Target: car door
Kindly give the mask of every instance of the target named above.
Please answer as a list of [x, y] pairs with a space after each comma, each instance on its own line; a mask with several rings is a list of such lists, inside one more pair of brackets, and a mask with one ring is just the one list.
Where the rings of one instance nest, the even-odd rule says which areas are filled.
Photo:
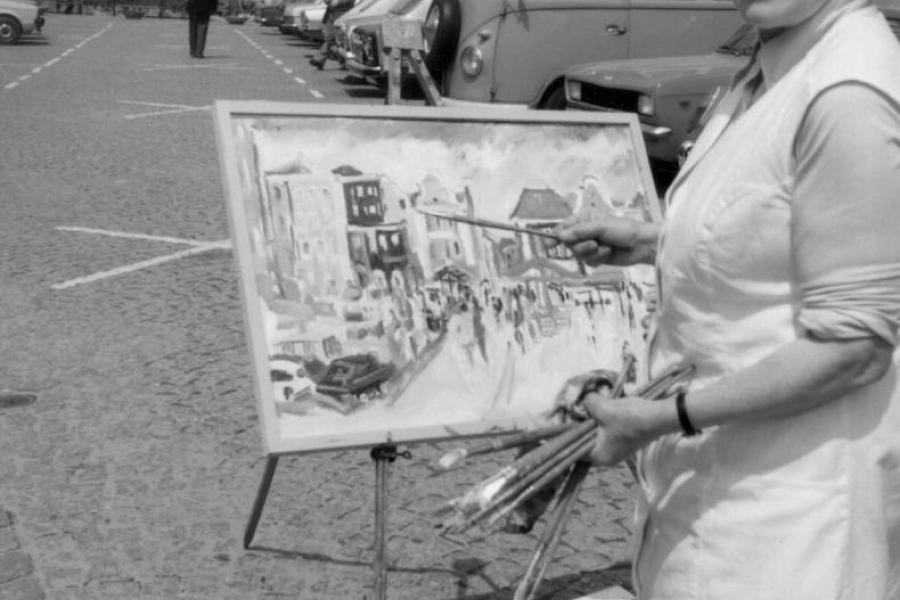
[[629, 36], [628, 57], [633, 58], [703, 54], [712, 52], [735, 30], [743, 23], [731, 0], [632, 0], [630, 17], [631, 31]]
[[506, 0], [504, 13], [500, 20], [494, 53], [492, 88], [493, 102], [532, 103], [549, 82], [558, 77], [571, 65], [595, 60], [625, 58], [628, 52], [629, 24], [629, 0]]

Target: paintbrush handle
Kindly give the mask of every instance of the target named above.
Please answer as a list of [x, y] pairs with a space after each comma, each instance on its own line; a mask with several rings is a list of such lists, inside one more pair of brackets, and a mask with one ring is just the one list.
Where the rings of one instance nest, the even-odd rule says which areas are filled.
[[591, 468], [591, 464], [584, 462], [576, 462], [559, 494], [557, 503], [552, 512], [527, 570], [515, 592], [514, 600], [532, 600], [535, 596], [558, 543], [562, 536], [580, 490]]

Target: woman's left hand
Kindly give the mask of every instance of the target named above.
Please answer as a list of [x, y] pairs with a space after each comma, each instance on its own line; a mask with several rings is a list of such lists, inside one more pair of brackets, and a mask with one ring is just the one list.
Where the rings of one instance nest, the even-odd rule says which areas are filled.
[[582, 401], [583, 406], [591, 417], [597, 421], [598, 427], [595, 445], [590, 455], [591, 462], [597, 466], [612, 466], [622, 461], [657, 437], [668, 431], [678, 421], [673, 408], [666, 402], [656, 402], [637, 397], [624, 397], [614, 398], [599, 394], [589, 394]]

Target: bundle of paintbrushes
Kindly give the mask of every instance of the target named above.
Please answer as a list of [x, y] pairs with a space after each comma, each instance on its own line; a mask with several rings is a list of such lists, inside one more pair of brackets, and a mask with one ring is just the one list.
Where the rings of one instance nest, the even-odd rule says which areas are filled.
[[[519, 434], [506, 440], [502, 438], [492, 443], [497, 449], [510, 448], [516, 442], [523, 444], [543, 440], [536, 448], [523, 454], [492, 476], [476, 485], [463, 495], [450, 501], [445, 508], [450, 514], [441, 525], [446, 533], [461, 533], [478, 524], [488, 529], [495, 528], [519, 506], [537, 493], [561, 479], [571, 479], [573, 466], [586, 460], [595, 443], [599, 424], [591, 418], [582, 416], [582, 420]], [[636, 391], [635, 395], [651, 399], [658, 399], [672, 394], [674, 386], [693, 370], [689, 367], [679, 366], [665, 372]], [[612, 387], [608, 392], [611, 397], [622, 397], [625, 375], [631, 366], [629, 361], [623, 367]], [[444, 456], [442, 463], [449, 466], [464, 453], [457, 452]], [[598, 391], [588, 381], [580, 397], [591, 391]], [[482, 447], [477, 452], [490, 451]]]

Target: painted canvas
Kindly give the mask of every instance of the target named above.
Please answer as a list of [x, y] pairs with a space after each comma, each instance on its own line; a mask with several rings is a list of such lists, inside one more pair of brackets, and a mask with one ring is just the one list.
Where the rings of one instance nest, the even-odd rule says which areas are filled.
[[651, 269], [589, 268], [542, 236], [566, 220], [621, 215], [654, 221], [660, 214], [637, 121], [629, 114], [447, 109], [443, 108], [217, 102], [217, 136], [243, 298], [265, 449], [271, 453], [301, 452], [478, 435], [502, 429], [522, 429], [542, 424], [558, 390], [569, 377], [597, 368], [619, 369], [626, 354], [641, 355], [654, 292]]

